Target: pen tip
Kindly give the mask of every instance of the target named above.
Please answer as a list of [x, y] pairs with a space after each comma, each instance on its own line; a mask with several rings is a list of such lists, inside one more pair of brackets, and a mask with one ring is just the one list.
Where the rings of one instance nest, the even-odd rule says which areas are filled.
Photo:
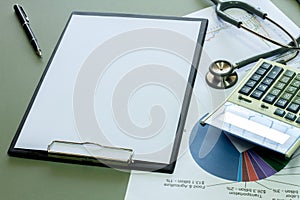
[[36, 53], [39, 57], [42, 57], [42, 51], [41, 50], [37, 50]]

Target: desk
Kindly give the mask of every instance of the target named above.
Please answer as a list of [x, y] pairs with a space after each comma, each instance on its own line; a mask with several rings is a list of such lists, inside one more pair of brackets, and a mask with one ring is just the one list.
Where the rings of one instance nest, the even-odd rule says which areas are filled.
[[[72, 10], [85, 11], [116, 12], [142, 14], [169, 15], [181, 16], [211, 5], [209, 1], [203, 0], [191, 0], [187, 1], [177, 0], [91, 0], [87, 1], [75, 0], [70, 1], [64, 0], [42, 0], [38, 1], [28, 0], [21, 0], [17, 2], [24, 6], [31, 21], [32, 27], [38, 39], [43, 51], [43, 58], [39, 59], [35, 54], [19, 24], [11, 6], [17, 1], [8, 0], [0, 2], [0, 21], [1, 27], [0, 48], [0, 92], [1, 96], [0, 105], [0, 197], [4, 199], [97, 199], [124, 199], [129, 173], [112, 169], [68, 164], [24, 159], [8, 157], [6, 153], [35, 88], [69, 16]], [[272, 1], [300, 26], [300, 8], [295, 0], [274, 0]]]

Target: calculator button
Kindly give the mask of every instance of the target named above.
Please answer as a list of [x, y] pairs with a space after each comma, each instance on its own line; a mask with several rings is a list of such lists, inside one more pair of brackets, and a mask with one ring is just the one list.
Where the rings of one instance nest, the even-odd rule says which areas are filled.
[[248, 80], [246, 84], [247, 86], [252, 88], [253, 87], [255, 86], [257, 82], [253, 80], [249, 79], [251, 80]]
[[274, 114], [279, 116], [282, 117], [284, 116], [286, 112], [283, 110], [279, 108], [277, 108], [274, 113]]
[[295, 97], [295, 99], [293, 101], [293, 103], [300, 104], [300, 97], [299, 96]]
[[293, 86], [289, 86], [286, 88], [286, 92], [288, 92], [294, 94], [297, 92], [297, 88]]
[[259, 67], [255, 73], [260, 75], [264, 75], [267, 71], [267, 70], [260, 67], [260, 69]]
[[291, 78], [287, 76], [283, 76], [280, 78], [280, 82], [282, 82], [286, 84], [291, 80]]
[[263, 92], [266, 92], [268, 90], [269, 86], [264, 84], [260, 84], [257, 88], [259, 90]]
[[295, 78], [296, 80], [300, 80], [300, 74], [297, 74]]
[[252, 80], [257, 81], [257, 82], [261, 80], [262, 76], [258, 74], [253, 74], [251, 77]]
[[283, 99], [287, 99], [286, 100], [290, 101], [293, 96], [293, 94], [285, 92], [286, 93], [282, 93], [284, 94], [280, 97]]
[[275, 106], [282, 108], [285, 108], [287, 105], [288, 101], [284, 99], [280, 98], [275, 104]]
[[300, 124], [300, 117], [298, 117], [298, 120], [297, 118], [296, 123]]
[[291, 84], [291, 86], [295, 86], [293, 87], [299, 88], [300, 86], [300, 80], [293, 80]]
[[286, 76], [290, 77], [294, 77], [296, 73], [290, 70], [286, 70], [284, 74]]
[[294, 121], [296, 120], [296, 115], [291, 113], [287, 113], [285, 117], [285, 118], [289, 120]]
[[278, 89], [283, 90], [285, 87], [287, 85], [281, 82], [277, 82], [279, 83], [276, 83], [274, 87]]
[[276, 88], [272, 88], [270, 92], [270, 94], [274, 95], [275, 96], [279, 96], [281, 92], [282, 91]]
[[267, 77], [272, 79], [276, 79], [281, 73], [283, 70], [282, 68], [278, 66], [274, 66], [268, 74]]
[[276, 98], [276, 96], [269, 93], [270, 94], [267, 94], [263, 100], [263, 101], [267, 103], [272, 104], [275, 102]]
[[297, 113], [299, 111], [300, 107], [300, 105], [295, 103], [291, 103], [288, 107], [287, 110], [293, 112], [293, 113]]
[[269, 70], [272, 66], [272, 65], [266, 62], [263, 62], [260, 67], [261, 68], [265, 68], [263, 69]]
[[264, 93], [262, 91], [255, 89], [257, 90], [253, 91], [252, 95], [251, 93], [251, 97], [252, 97], [259, 100], [260, 99], [261, 99]]
[[274, 80], [270, 78], [266, 78], [268, 77], [264, 78], [265, 79], [261, 82], [267, 85], [271, 85], [272, 84]]
[[239, 91], [239, 93], [246, 95], [249, 95], [252, 89], [252, 88], [247, 86], [243, 86]]

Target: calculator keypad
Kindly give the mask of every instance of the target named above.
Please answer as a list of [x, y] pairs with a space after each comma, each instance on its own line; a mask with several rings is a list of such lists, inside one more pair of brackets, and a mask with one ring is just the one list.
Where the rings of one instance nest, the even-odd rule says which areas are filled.
[[269, 114], [269, 116], [276, 116], [282, 118], [282, 120], [286, 120], [291, 123], [296, 123], [300, 125], [300, 91], [299, 93], [300, 85], [300, 73], [297, 73], [296, 70], [291, 69], [285, 65], [283, 66], [274, 62], [270, 62], [264, 61], [258, 66], [256, 68], [249, 77], [240, 88], [237, 92], [241, 95], [245, 95], [248, 99], [248, 103], [252, 103], [251, 98], [261, 102], [260, 109], [264, 109], [266, 110], [270, 107], [274, 107], [272, 113]]

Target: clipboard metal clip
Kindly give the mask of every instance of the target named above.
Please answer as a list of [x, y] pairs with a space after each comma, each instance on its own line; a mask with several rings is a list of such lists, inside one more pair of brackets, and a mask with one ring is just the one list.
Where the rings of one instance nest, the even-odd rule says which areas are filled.
[[123, 163], [129, 165], [134, 163], [133, 157], [134, 153], [134, 149], [124, 148], [118, 147], [106, 146], [91, 142], [74, 142], [68, 141], [54, 140], [48, 145], [47, 150], [49, 156], [54, 156], [59, 157], [57, 156], [68, 158], [76, 158], [91, 159], [95, 161], [106, 163], [116, 163], [114, 162]]

